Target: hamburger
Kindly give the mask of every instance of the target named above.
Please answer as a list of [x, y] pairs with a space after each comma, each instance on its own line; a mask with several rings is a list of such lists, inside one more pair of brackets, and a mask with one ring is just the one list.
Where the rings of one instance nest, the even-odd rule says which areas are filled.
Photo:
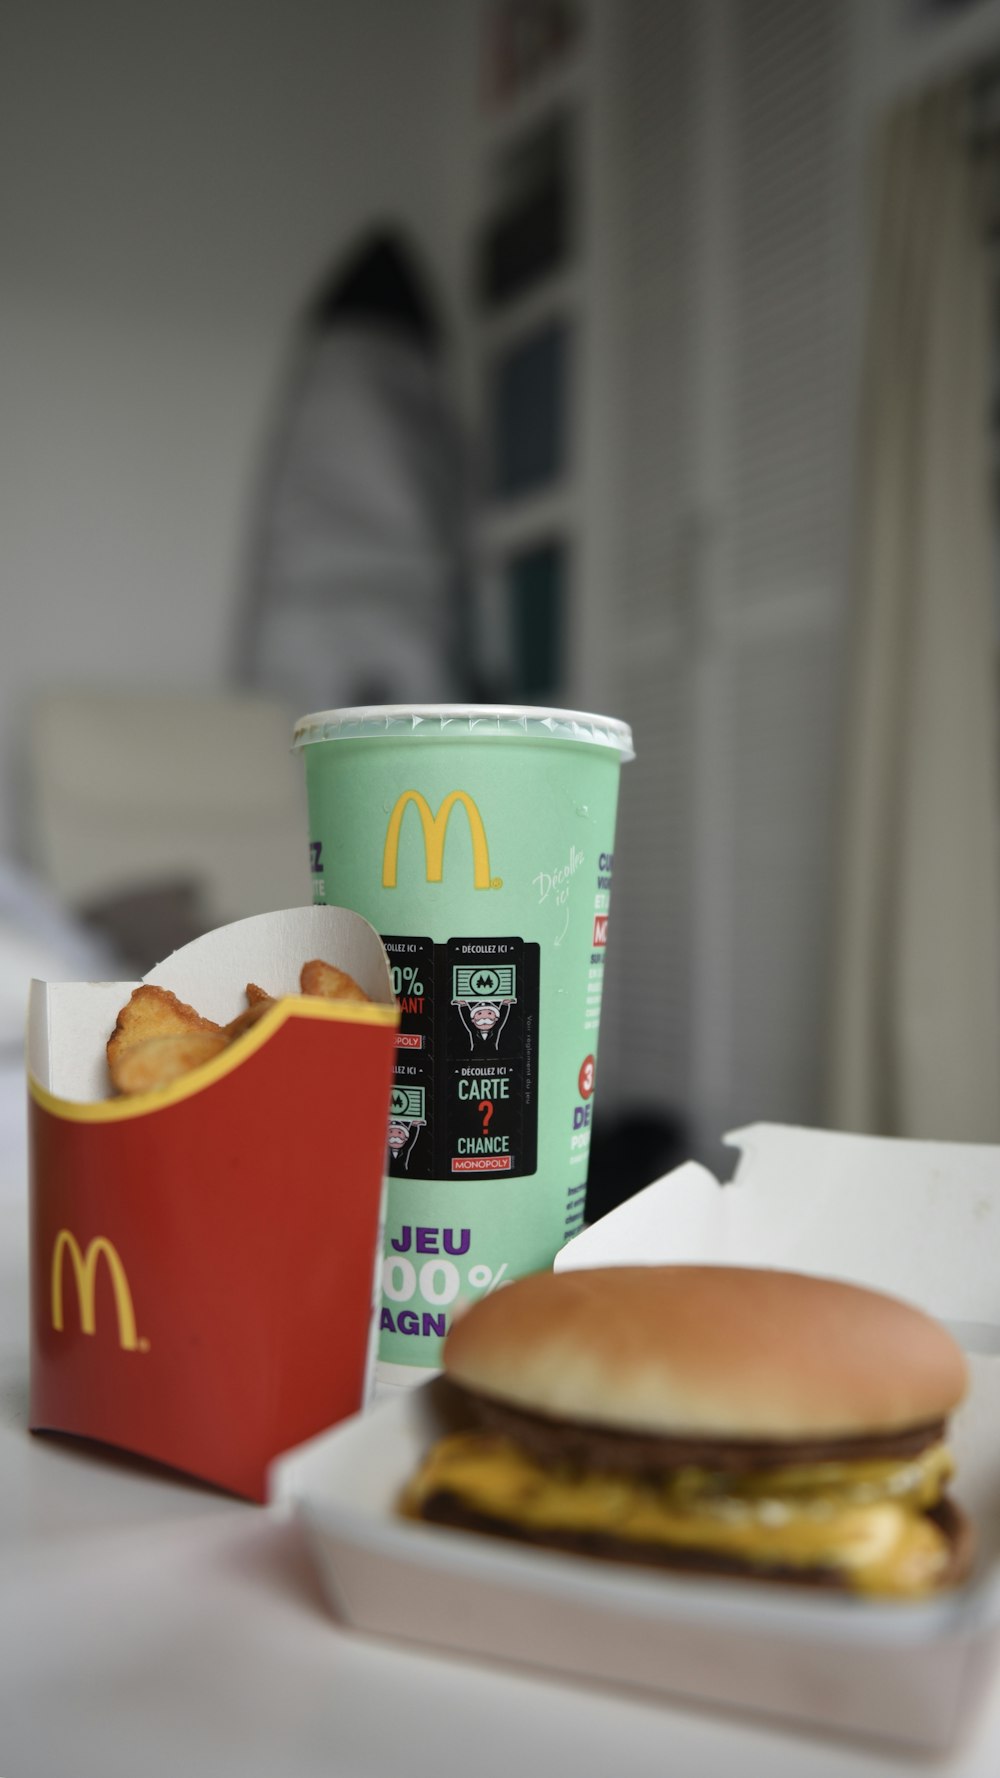
[[969, 1522], [945, 1493], [954, 1468], [946, 1442], [947, 1420], [967, 1391], [966, 1360], [948, 1332], [927, 1314], [891, 1296], [843, 1282], [778, 1270], [692, 1265], [615, 1267], [528, 1276], [477, 1302], [455, 1322], [444, 1344], [443, 1366], [464, 1410], [464, 1427], [434, 1444], [405, 1490], [401, 1508], [407, 1516], [566, 1551], [683, 1571], [816, 1584], [864, 1595], [917, 1598], [962, 1580], [971, 1562]]

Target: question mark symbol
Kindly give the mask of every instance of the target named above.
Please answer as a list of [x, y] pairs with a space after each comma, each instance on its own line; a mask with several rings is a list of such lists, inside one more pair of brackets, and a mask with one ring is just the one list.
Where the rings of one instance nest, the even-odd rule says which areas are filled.
[[483, 1100], [478, 1101], [478, 1109], [483, 1115], [482, 1135], [485, 1136], [487, 1132], [489, 1123], [493, 1113], [494, 1107], [491, 1101]]

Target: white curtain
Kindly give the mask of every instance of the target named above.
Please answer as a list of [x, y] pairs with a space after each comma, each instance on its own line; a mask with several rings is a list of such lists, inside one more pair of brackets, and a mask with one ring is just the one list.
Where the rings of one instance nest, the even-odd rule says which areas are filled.
[[957, 87], [909, 102], [887, 120], [875, 156], [870, 291], [857, 471], [859, 484], [844, 794], [838, 847], [828, 1120], [837, 1127], [922, 1138], [1000, 1141], [1000, 759], [997, 736], [997, 670], [989, 416], [992, 370], [985, 224], [962, 90]]

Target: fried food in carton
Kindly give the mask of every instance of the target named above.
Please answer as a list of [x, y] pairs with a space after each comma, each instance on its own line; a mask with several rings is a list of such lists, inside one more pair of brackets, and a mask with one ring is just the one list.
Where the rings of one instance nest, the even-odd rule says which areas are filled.
[[[107, 1047], [109, 1070], [115, 1091], [126, 1094], [159, 1090], [209, 1060], [251, 1028], [275, 1003], [275, 997], [252, 981], [246, 985], [247, 1007], [224, 1027], [206, 1019], [168, 990], [147, 983], [137, 988], [121, 1012]], [[368, 1003], [369, 997], [349, 974], [319, 958], [304, 963], [299, 980], [303, 995]]]
[[134, 990], [128, 1003], [121, 1009], [113, 1032], [107, 1044], [107, 1058], [113, 1084], [118, 1087], [118, 1071], [125, 1056], [130, 1049], [151, 1039], [194, 1032], [221, 1033], [221, 1027], [198, 1013], [193, 1007], [182, 1002], [169, 990], [149, 984], [143, 984]]
[[347, 973], [320, 959], [313, 959], [303, 965], [300, 975], [301, 990], [304, 995], [366, 1003], [370, 998]]
[[[268, 1009], [276, 1003], [274, 998], [257, 989], [256, 997], [250, 1000], [250, 1004], [224, 1028], [228, 1040], [233, 1041], [255, 1025]], [[249, 984], [247, 992], [249, 997], [253, 984]]]
[[120, 1093], [133, 1094], [163, 1090], [179, 1078], [210, 1060], [228, 1046], [229, 1039], [224, 1031], [190, 1030], [151, 1038], [131, 1046], [116, 1062], [116, 1084]]

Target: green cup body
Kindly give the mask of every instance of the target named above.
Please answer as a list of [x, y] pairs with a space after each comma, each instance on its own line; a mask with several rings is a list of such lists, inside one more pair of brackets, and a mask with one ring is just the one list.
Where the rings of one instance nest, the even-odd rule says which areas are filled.
[[525, 732], [502, 732], [466, 721], [418, 724], [402, 732], [341, 732], [304, 744], [314, 900], [357, 910], [381, 933], [402, 1012], [391, 1115], [378, 1360], [384, 1376], [396, 1367], [439, 1368], [442, 1341], [456, 1310], [492, 1288], [546, 1266], [583, 1222], [622, 747], [571, 738], [528, 722]]

